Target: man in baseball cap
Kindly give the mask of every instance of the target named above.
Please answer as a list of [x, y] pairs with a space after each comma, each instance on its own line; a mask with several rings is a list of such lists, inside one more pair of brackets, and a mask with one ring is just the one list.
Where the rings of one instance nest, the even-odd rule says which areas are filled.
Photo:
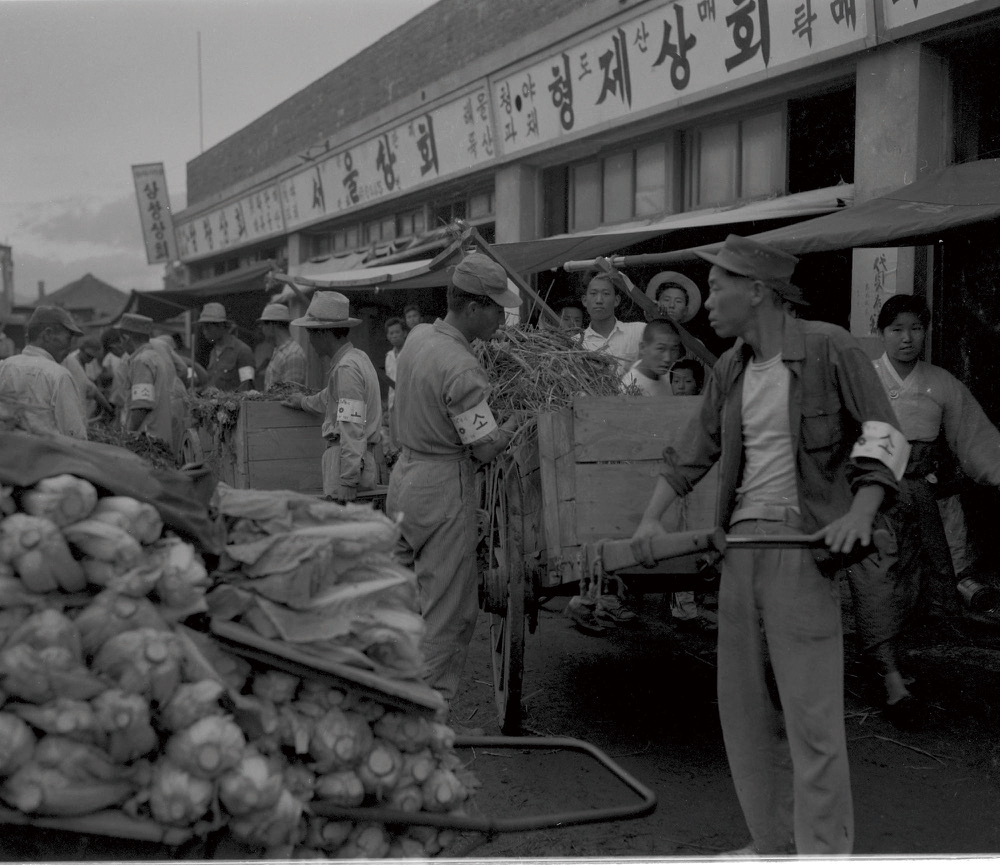
[[252, 350], [234, 334], [224, 306], [220, 303], [212, 302], [204, 305], [198, 319], [199, 332], [212, 346], [207, 370], [198, 366], [196, 370], [200, 384], [224, 391], [243, 391], [251, 389], [254, 380], [255, 364]]
[[264, 372], [262, 389], [266, 391], [278, 384], [287, 383], [305, 385], [306, 381], [307, 364], [305, 352], [296, 340], [290, 334], [289, 325], [291, 318], [288, 307], [280, 303], [270, 303], [265, 306], [257, 322], [266, 341], [273, 345], [273, 350]]
[[[801, 302], [801, 292], [789, 282], [798, 259], [782, 250], [731, 234], [717, 253], [699, 253], [711, 266], [706, 304], [711, 325], [720, 336], [739, 338], [712, 368], [700, 411], [677, 437], [673, 454], [661, 464], [655, 488], [631, 541], [638, 560], [652, 565], [652, 540], [663, 536], [662, 513], [718, 463], [718, 522], [735, 536], [798, 534], [819, 536], [823, 549], [745, 549], [732, 544], [724, 555], [719, 601], [717, 687], [720, 719], [732, 776], [753, 843], [742, 854], [843, 856], [852, 853], [854, 825], [844, 718], [843, 635], [839, 594], [831, 589], [831, 559], [867, 547], [899, 489], [909, 449], [870, 359], [851, 334], [832, 324], [792, 317], [785, 304]], [[879, 561], [866, 578], [881, 580], [897, 558], [880, 549], [849, 569]], [[777, 708], [766, 680], [772, 673], [782, 700]]]
[[328, 444], [322, 458], [323, 494], [336, 501], [354, 501], [358, 492], [374, 489], [378, 479], [377, 447], [381, 441], [381, 393], [377, 373], [368, 355], [353, 345], [350, 338], [352, 330], [362, 324], [361, 319], [351, 316], [348, 297], [338, 292], [315, 291], [305, 315], [292, 321], [291, 325], [306, 328], [311, 346], [322, 357], [330, 359], [330, 370], [326, 389], [310, 396], [292, 395], [282, 402], [286, 406], [324, 417], [321, 432]]
[[398, 356], [394, 412], [390, 418], [394, 439], [402, 448], [392, 472], [387, 499], [387, 513], [402, 513], [399, 557], [416, 570], [422, 613], [426, 626], [423, 644], [428, 683], [450, 701], [456, 693], [478, 613], [476, 554], [477, 524], [474, 473], [476, 464], [487, 462], [506, 448], [511, 436], [510, 429], [499, 426], [489, 405], [490, 381], [471, 348], [472, 340], [490, 338], [503, 320], [504, 308], [519, 306], [519, 297], [509, 289], [506, 271], [487, 255], [473, 251], [454, 268], [447, 296], [448, 310], [445, 318], [412, 330]]
[[88, 438], [82, 398], [70, 371], [60, 364], [70, 352], [73, 339], [83, 333], [69, 312], [56, 306], [40, 306], [35, 309], [26, 326], [26, 344], [22, 352], [0, 362], [0, 397], [17, 404], [30, 431], [40, 433], [58, 433], [82, 439]]

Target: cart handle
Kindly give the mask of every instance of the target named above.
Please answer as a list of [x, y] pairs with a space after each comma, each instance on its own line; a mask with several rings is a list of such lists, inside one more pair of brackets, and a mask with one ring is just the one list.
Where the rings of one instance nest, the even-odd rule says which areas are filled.
[[314, 800], [308, 804], [314, 814], [343, 820], [379, 822], [385, 824], [420, 825], [452, 830], [481, 832], [491, 837], [501, 832], [516, 832], [639, 818], [649, 815], [656, 809], [656, 794], [635, 778], [597, 747], [582, 740], [564, 737], [455, 736], [456, 748], [496, 748], [542, 750], [558, 749], [582, 753], [595, 759], [641, 799], [638, 803], [559, 813], [493, 818], [425, 812], [408, 812], [380, 807], [352, 808]]

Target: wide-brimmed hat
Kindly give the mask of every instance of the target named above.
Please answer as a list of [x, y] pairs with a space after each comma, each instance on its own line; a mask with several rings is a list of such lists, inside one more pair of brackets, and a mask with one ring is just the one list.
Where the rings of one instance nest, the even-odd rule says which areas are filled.
[[30, 330], [37, 325], [45, 325], [52, 324], [59, 325], [76, 335], [83, 335], [82, 331], [71, 314], [63, 308], [55, 306], [40, 306], [35, 308], [25, 327]]
[[199, 314], [198, 321], [199, 324], [217, 323], [225, 323], [229, 321], [224, 304], [213, 302], [205, 304]]
[[152, 333], [153, 319], [144, 315], [132, 313], [124, 313], [115, 326], [120, 330], [130, 332], [148, 335]]
[[694, 281], [681, 273], [673, 271], [664, 271], [654, 276], [648, 284], [645, 293], [652, 301], [657, 302], [657, 295], [664, 287], [673, 285], [683, 289], [687, 297], [687, 304], [684, 314], [680, 319], [682, 323], [691, 320], [701, 307], [702, 300], [700, 290]]
[[292, 325], [313, 329], [349, 328], [354, 327], [362, 323], [360, 319], [350, 317], [349, 299], [344, 295], [334, 291], [316, 291], [313, 295], [305, 315], [291, 322]]
[[266, 305], [257, 321], [260, 322], [275, 322], [290, 323], [291, 319], [289, 310], [286, 305], [279, 303], [270, 303]]
[[452, 274], [452, 283], [458, 288], [468, 293], [488, 297], [504, 308], [520, 307], [521, 301], [519, 295], [514, 291], [504, 268], [488, 256], [477, 251], [466, 255], [460, 263], [456, 265]]
[[730, 233], [717, 253], [694, 251], [699, 257], [732, 273], [764, 281], [787, 301], [804, 306], [809, 305], [804, 299], [802, 289], [789, 282], [799, 258], [772, 246]]

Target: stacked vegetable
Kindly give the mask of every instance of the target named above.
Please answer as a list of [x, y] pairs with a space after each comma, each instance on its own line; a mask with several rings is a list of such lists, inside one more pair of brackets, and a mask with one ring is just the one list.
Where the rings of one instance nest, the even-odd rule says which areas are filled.
[[[315, 801], [351, 806], [380, 805], [404, 812], [460, 810], [475, 782], [456, 756], [451, 730], [420, 713], [405, 713], [350, 691], [273, 670], [256, 670], [183, 622], [192, 614], [205, 612], [211, 579], [200, 554], [189, 544], [165, 531], [158, 512], [148, 504], [120, 496], [101, 496], [88, 481], [65, 475], [42, 480], [31, 489], [0, 489], [0, 800], [25, 816], [56, 818], [102, 817], [105, 833], [154, 839], [227, 830], [231, 837], [271, 856], [427, 856], [439, 852], [448, 835], [426, 827], [388, 829], [371, 821], [331, 820], [314, 814]], [[390, 568], [376, 593], [355, 589], [343, 603], [364, 597], [345, 618], [364, 620], [352, 637], [356, 656], [368, 659], [358, 640], [367, 646], [374, 664], [386, 669], [419, 669], [420, 656], [408, 640], [418, 631], [406, 617], [414, 608], [412, 573], [405, 588], [399, 573]], [[266, 593], [279, 598], [279, 586], [302, 586], [292, 574], [302, 572], [325, 594], [334, 590], [325, 568], [344, 573], [330, 551], [269, 535], [264, 547], [279, 558], [288, 543], [304, 554]], [[335, 549], [338, 555], [373, 551], [389, 538], [380, 524], [378, 539], [360, 509], [346, 509]], [[381, 598], [396, 606], [389, 618], [406, 619], [404, 650], [376, 626]], [[259, 517], [255, 531], [277, 517], [264, 496], [243, 504]], [[281, 498], [286, 527], [305, 518]], [[138, 825], [164, 831], [135, 835]], [[362, 585], [357, 571], [348, 585]]]

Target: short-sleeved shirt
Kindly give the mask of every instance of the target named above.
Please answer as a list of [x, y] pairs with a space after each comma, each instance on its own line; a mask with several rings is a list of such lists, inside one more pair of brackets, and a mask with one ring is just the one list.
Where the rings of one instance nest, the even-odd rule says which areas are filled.
[[290, 339], [281, 346], [274, 349], [264, 375], [263, 386], [265, 391], [274, 386], [281, 383], [293, 383], [305, 385], [306, 379], [306, 359], [305, 352], [295, 339]]
[[54, 359], [50, 353], [36, 346], [28, 345], [21, 352], [0, 362], [0, 396], [18, 404], [30, 431], [37, 432], [58, 433], [82, 439], [87, 439], [86, 421], [78, 389], [71, 373]]
[[644, 396], [672, 396], [672, 389], [669, 374], [663, 375], [656, 379], [652, 378], [639, 368], [639, 362], [635, 362], [622, 378], [622, 385], [623, 389], [633, 385], [638, 387]]
[[593, 351], [604, 351], [618, 359], [621, 372], [626, 372], [638, 358], [639, 347], [646, 324], [642, 322], [621, 322], [616, 319], [614, 327], [609, 335], [605, 337], [599, 334], [590, 327], [585, 330], [582, 339], [582, 348]]
[[253, 351], [244, 343], [231, 334], [227, 334], [214, 345], [211, 352], [207, 370], [209, 378], [208, 385], [224, 391], [236, 391], [244, 381], [253, 382], [255, 366]]
[[[397, 359], [397, 393], [391, 422], [395, 440], [419, 454], [455, 459], [470, 455], [469, 445], [463, 443], [455, 424], [455, 419], [487, 406], [491, 388], [488, 376], [478, 362], [468, 341], [455, 327], [438, 318], [433, 325], [420, 324], [411, 331]], [[498, 433], [493, 425], [494, 432], [471, 444], [486, 443], [496, 438]]]
[[130, 359], [127, 369], [126, 394], [126, 409], [129, 414], [132, 409], [148, 409], [149, 413], [139, 428], [146, 431], [152, 436], [169, 444], [173, 442], [172, 400], [176, 375], [173, 363], [165, 353], [148, 342], [137, 349]]

